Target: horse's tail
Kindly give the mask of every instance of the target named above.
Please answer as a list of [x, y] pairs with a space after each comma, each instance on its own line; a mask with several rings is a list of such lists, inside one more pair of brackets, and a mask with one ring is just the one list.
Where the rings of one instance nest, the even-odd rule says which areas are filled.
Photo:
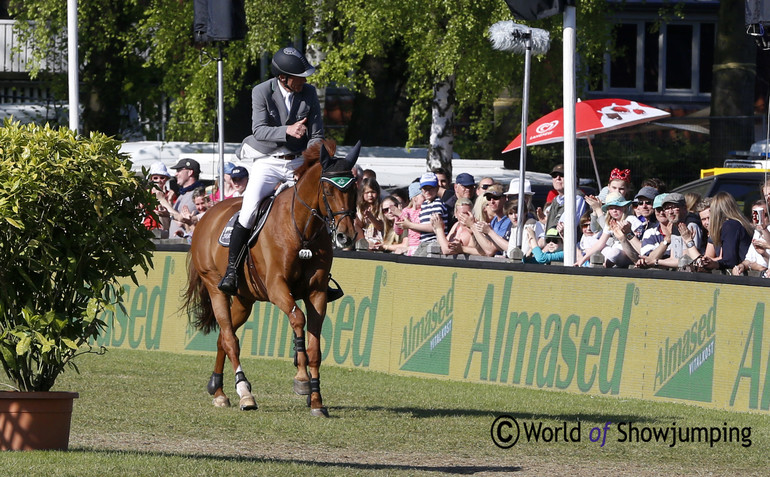
[[183, 296], [183, 301], [182, 308], [186, 310], [191, 324], [197, 329], [207, 334], [214, 330], [217, 325], [209, 293], [199, 273], [192, 262], [190, 254], [187, 261], [188, 273], [188, 287]]

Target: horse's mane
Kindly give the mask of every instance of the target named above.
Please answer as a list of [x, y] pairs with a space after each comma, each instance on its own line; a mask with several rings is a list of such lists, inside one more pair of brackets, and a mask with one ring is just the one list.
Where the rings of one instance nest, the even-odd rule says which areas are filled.
[[302, 165], [295, 170], [295, 176], [298, 178], [302, 176], [307, 170], [320, 160], [321, 146], [323, 144], [330, 156], [334, 156], [336, 152], [336, 142], [332, 139], [323, 139], [323, 140], [315, 142], [303, 152], [304, 162]]

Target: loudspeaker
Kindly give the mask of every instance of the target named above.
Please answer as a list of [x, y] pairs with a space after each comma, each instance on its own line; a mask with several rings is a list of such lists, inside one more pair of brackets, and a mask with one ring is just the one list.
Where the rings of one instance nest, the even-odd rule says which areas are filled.
[[227, 41], [244, 39], [247, 31], [244, 0], [194, 0], [193, 41], [198, 44], [216, 41]]

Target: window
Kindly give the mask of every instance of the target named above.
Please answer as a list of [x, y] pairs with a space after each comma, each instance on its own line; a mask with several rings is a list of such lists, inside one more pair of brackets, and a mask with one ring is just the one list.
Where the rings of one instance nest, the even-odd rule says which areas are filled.
[[707, 99], [711, 91], [711, 82], [716, 27], [713, 20], [661, 23], [640, 19], [631, 21], [624, 21], [617, 25], [615, 33], [617, 55], [613, 57], [606, 54], [604, 72], [605, 80], [600, 83], [599, 92], [653, 97], [659, 100], [673, 96], [695, 97], [702, 101]]

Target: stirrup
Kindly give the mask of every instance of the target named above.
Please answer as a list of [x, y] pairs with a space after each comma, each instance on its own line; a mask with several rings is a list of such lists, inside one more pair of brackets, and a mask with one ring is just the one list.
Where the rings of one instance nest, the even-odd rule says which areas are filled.
[[339, 284], [336, 280], [332, 278], [331, 273], [329, 276], [329, 280], [335, 284], [335, 288], [328, 286], [327, 291], [327, 302], [332, 302], [341, 298], [344, 296], [344, 292], [341, 288]]

